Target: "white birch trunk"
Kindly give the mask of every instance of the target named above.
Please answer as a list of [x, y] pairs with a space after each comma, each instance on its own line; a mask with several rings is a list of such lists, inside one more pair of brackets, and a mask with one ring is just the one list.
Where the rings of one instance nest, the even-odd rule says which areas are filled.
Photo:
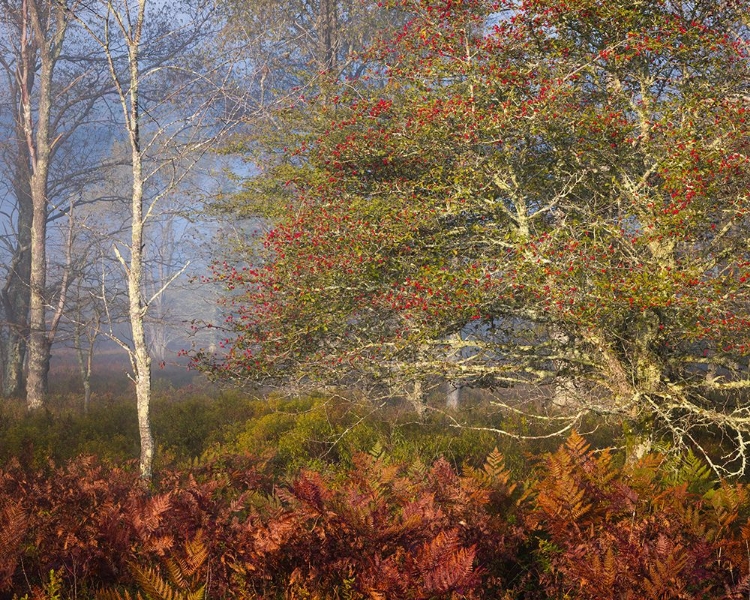
[[46, 272], [46, 236], [48, 211], [47, 190], [52, 144], [50, 137], [50, 127], [52, 100], [52, 81], [54, 69], [61, 50], [67, 26], [63, 6], [48, 9], [50, 22], [55, 21], [52, 32], [44, 26], [42, 11], [36, 0], [24, 0], [24, 30], [21, 43], [26, 44], [26, 37], [34, 35], [38, 49], [40, 66], [38, 78], [38, 91], [36, 127], [34, 127], [31, 90], [27, 87], [22, 90], [23, 126], [32, 166], [31, 183], [32, 210], [29, 329], [27, 391], [26, 389], [27, 409], [34, 410], [43, 406], [47, 392], [47, 379], [50, 357], [50, 340], [47, 332], [45, 302]]
[[460, 383], [451, 381], [447, 383], [448, 389], [446, 397], [446, 408], [450, 410], [458, 410], [460, 406], [461, 394], [461, 387]]
[[[146, 179], [143, 167], [144, 152], [141, 146], [139, 85], [141, 77], [139, 59], [146, 6], [146, 0], [137, 0], [137, 13], [133, 15], [126, 0], [120, 13], [111, 2], [103, 1], [104, 15], [104, 35], [100, 37], [83, 23], [97, 42], [101, 45], [108, 63], [111, 77], [119, 98], [131, 152], [132, 173], [130, 254], [127, 260], [114, 246], [115, 251], [126, 273], [128, 290], [128, 313], [132, 337], [132, 346], [128, 347], [123, 341], [119, 344], [127, 350], [130, 359], [135, 390], [141, 450], [140, 455], [140, 474], [142, 479], [150, 480], [152, 476], [155, 447], [150, 421], [151, 383], [151, 363], [146, 340], [144, 321], [148, 306], [143, 297], [144, 227], [146, 216], [144, 209], [144, 188]], [[120, 34], [127, 50], [128, 68], [127, 79], [123, 79], [116, 66], [111, 35], [111, 27], [113, 23]]]
[[138, 15], [133, 28], [129, 33], [125, 31], [128, 47], [130, 85], [129, 96], [129, 109], [124, 97], [122, 97], [131, 148], [133, 185], [132, 183], [130, 264], [127, 270], [128, 278], [129, 313], [133, 346], [130, 354], [136, 391], [137, 413], [141, 446], [140, 459], [140, 474], [143, 479], [149, 480], [152, 476], [155, 447], [150, 421], [151, 383], [151, 361], [145, 336], [144, 319], [147, 307], [143, 300], [144, 197], [143, 157], [140, 134], [139, 87], [140, 80], [139, 55], [141, 35], [145, 13], [146, 0], [138, 0]]

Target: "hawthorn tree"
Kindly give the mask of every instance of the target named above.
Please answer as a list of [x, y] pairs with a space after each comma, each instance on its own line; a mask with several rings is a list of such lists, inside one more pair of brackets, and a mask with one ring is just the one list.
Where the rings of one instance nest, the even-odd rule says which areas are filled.
[[217, 376], [256, 381], [334, 383], [371, 382], [410, 392], [418, 402], [423, 383], [435, 378], [485, 387], [516, 387], [548, 397], [554, 389], [565, 389], [568, 405], [559, 422], [563, 430], [586, 412], [625, 418], [671, 434], [676, 443], [699, 446], [718, 473], [742, 473], [747, 468], [750, 427], [748, 352], [750, 348], [750, 258], [748, 250], [750, 74], [747, 0], [682, 1], [656, 0], [630, 4], [555, 0], [404, 0], [397, 5], [412, 18], [390, 41], [372, 48], [373, 65], [365, 81], [347, 82], [336, 95], [307, 101], [325, 127], [319, 137], [289, 150], [294, 167], [283, 182], [294, 194], [288, 211], [259, 245], [248, 244], [247, 266], [218, 266], [215, 276], [229, 287], [226, 352], [196, 356]]
[[241, 191], [223, 197], [214, 202], [214, 208], [234, 215], [276, 217], [289, 199], [289, 192], [281, 184], [286, 178], [281, 174], [294, 159], [282, 150], [316, 138], [326, 125], [304, 100], [316, 96], [335, 95], [337, 84], [359, 78], [366, 73], [367, 61], [363, 59], [363, 51], [379, 36], [398, 27], [402, 19], [400, 12], [379, 10], [377, 0], [288, 0], [284, 3], [273, 0], [242, 1], [222, 0], [217, 4], [225, 19], [223, 45], [235, 53], [238, 68], [235, 73], [236, 83], [242, 91], [236, 102], [243, 110], [242, 123], [225, 150], [241, 156], [246, 165], [241, 171], [264, 172], [267, 176], [250, 178], [236, 177]]

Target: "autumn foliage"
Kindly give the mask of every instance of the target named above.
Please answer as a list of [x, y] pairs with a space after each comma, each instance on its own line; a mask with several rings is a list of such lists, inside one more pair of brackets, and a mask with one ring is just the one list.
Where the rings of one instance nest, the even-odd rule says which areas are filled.
[[747, 546], [750, 541], [750, 491], [745, 484], [715, 483], [700, 460], [688, 457], [679, 462], [654, 454], [622, 467], [608, 451], [594, 451], [575, 433], [555, 452], [542, 458], [535, 472], [518, 481], [508, 473], [498, 452], [491, 453], [482, 469], [465, 468], [459, 473], [442, 458], [431, 465], [394, 463], [380, 448], [357, 456], [352, 467], [338, 472], [302, 471], [285, 481], [275, 482], [264, 471], [264, 460], [229, 455], [206, 459], [189, 470], [166, 472], [153, 490], [144, 488], [134, 471], [110, 467], [86, 457], [42, 469], [25, 468], [15, 460], [2, 469], [0, 496], [0, 590], [43, 598], [51, 576], [68, 597], [135, 598], [140, 594], [150, 598], [573, 598], [599, 600], [606, 598], [747, 598], [750, 579]]
[[307, 131], [292, 126], [285, 163], [246, 184], [265, 193], [275, 181], [288, 207], [261, 244], [250, 243], [244, 264], [217, 265], [215, 277], [230, 289], [225, 352], [197, 356], [214, 376], [257, 381], [376, 382], [400, 393], [418, 380], [433, 377], [480, 386], [565, 386], [580, 406], [651, 424], [682, 444], [695, 444], [697, 429], [720, 430], [739, 442], [715, 468], [740, 473], [746, 468], [747, 413], [750, 258], [747, 247], [750, 171], [748, 3], [744, 0], [689, 3], [671, 0], [632, 3], [552, 0], [407, 0], [385, 4], [409, 17], [405, 26], [362, 59], [372, 66], [364, 80], [348, 81], [314, 98], [303, 98], [297, 112], [310, 116]]

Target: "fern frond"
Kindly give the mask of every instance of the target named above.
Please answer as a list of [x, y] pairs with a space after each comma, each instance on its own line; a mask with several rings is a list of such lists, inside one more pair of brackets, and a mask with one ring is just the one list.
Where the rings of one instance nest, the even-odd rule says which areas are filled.
[[510, 483], [511, 477], [510, 471], [505, 468], [504, 460], [503, 456], [496, 447], [487, 457], [484, 465], [481, 470], [475, 469], [468, 466], [464, 467], [464, 473], [482, 486], [497, 489], [503, 489], [508, 496], [517, 488], [516, 484]]
[[688, 556], [679, 545], [675, 545], [663, 535], [657, 540], [656, 547], [658, 555], [648, 569], [648, 573], [643, 582], [644, 588], [653, 600], [659, 600], [667, 594], [676, 594], [669, 597], [678, 597], [676, 588], [681, 574], [687, 563]]
[[686, 454], [680, 455], [671, 461], [666, 465], [664, 470], [667, 474], [665, 480], [669, 485], [676, 486], [687, 484], [687, 488], [690, 492], [695, 493], [704, 494], [717, 483], [708, 465], [699, 457], [694, 454], [690, 449]]
[[186, 542], [185, 546], [187, 567], [184, 570], [185, 574], [190, 577], [194, 576], [207, 562], [209, 555], [209, 551], [203, 540], [203, 531], [199, 529], [193, 539]]
[[168, 572], [169, 580], [173, 585], [182, 590], [186, 589], [188, 585], [185, 578], [185, 574], [186, 567], [185, 562], [179, 559], [166, 559], [165, 564]]
[[301, 500], [311, 507], [318, 511], [322, 511], [326, 500], [330, 498], [330, 493], [319, 474], [311, 471], [302, 471], [292, 486], [292, 492], [297, 499]]
[[579, 435], [576, 431], [572, 431], [565, 444], [564, 448], [569, 456], [579, 458], [587, 455], [590, 449], [590, 446], [583, 437]]
[[181, 595], [171, 588], [168, 582], [164, 580], [156, 569], [149, 567], [140, 567], [136, 565], [131, 565], [131, 571], [137, 583], [152, 600], [182, 600]]
[[436, 537], [423, 545], [422, 551], [420, 554], [420, 563], [424, 566], [424, 570], [433, 570], [445, 562], [445, 559], [458, 549], [460, 546], [457, 530], [453, 529], [448, 531], [440, 531]]
[[612, 587], [616, 579], [618, 569], [614, 552], [611, 545], [607, 550], [602, 564], [603, 568], [602, 572], [604, 577], [604, 584], [608, 587]]
[[20, 505], [16, 503], [9, 502], [0, 513], [0, 544], [6, 552], [9, 549], [15, 549], [21, 542], [26, 533], [27, 523], [26, 515]]
[[96, 600], [144, 600], [139, 592], [136, 595], [134, 599], [131, 595], [129, 591], [125, 590], [122, 592], [112, 589], [106, 590], [101, 590], [96, 593]]
[[375, 461], [380, 461], [384, 459], [386, 455], [385, 449], [379, 440], [378, 440], [368, 453]]
[[149, 537], [144, 543], [144, 549], [151, 551], [162, 557], [166, 555], [174, 546], [174, 536], [167, 534], [169, 535], [153, 536]]
[[10, 582], [17, 566], [19, 549], [26, 534], [28, 525], [26, 514], [18, 503], [9, 502], [0, 513], [0, 547], [3, 551], [0, 555], [0, 589], [4, 589]]
[[188, 593], [186, 600], [204, 600], [205, 596], [205, 584], [196, 590]]
[[485, 472], [493, 479], [504, 478], [507, 474], [504, 463], [504, 458], [496, 446], [491, 453], [487, 457], [484, 467]]
[[411, 479], [420, 481], [425, 479], [428, 472], [428, 468], [424, 462], [418, 457], [408, 467], [407, 476]]
[[424, 545], [418, 557], [417, 568], [422, 574], [425, 591], [431, 593], [445, 593], [465, 583], [473, 572], [473, 564], [476, 552], [474, 546], [469, 548], [461, 547], [457, 530], [451, 530], [447, 532], [442, 531], [431, 541]]
[[155, 496], [137, 510], [132, 519], [133, 526], [142, 539], [146, 539], [158, 529], [161, 524], [163, 515], [171, 508], [172, 501], [169, 493]]

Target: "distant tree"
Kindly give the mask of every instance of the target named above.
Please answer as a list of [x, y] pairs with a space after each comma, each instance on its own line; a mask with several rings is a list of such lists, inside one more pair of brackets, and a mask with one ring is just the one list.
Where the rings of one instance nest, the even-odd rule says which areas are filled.
[[[2, 202], [5, 209], [3, 242], [7, 268], [1, 293], [7, 327], [3, 336], [3, 395], [26, 395], [29, 408], [37, 408], [42, 405], [46, 391], [51, 346], [55, 336], [54, 324], [60, 320], [47, 314], [49, 306], [59, 307], [57, 300], [65, 297], [65, 290], [47, 283], [48, 268], [56, 262], [47, 255], [48, 223], [66, 217], [71, 205], [93, 179], [95, 168], [102, 163], [101, 128], [94, 116], [108, 88], [101, 80], [103, 62], [96, 60], [70, 17], [70, 11], [76, 10], [77, 2], [38, 2], [34, 0], [15, 0], [0, 3], [0, 69], [4, 82], [0, 111], [0, 122], [5, 140], [0, 146], [0, 160], [4, 165]], [[26, 390], [23, 374], [27, 343], [29, 386]], [[70, 279], [62, 276], [56, 283], [67, 283]]]
[[[200, 210], [195, 206], [180, 206], [184, 196], [188, 196], [190, 186], [196, 181], [186, 181], [163, 206], [161, 211], [150, 222], [146, 232], [148, 242], [144, 288], [149, 296], [153, 298], [145, 325], [151, 357], [163, 365], [170, 357], [170, 349], [174, 352], [176, 343], [180, 340], [184, 341], [188, 334], [186, 323], [190, 320], [189, 316], [195, 307], [196, 300], [200, 293], [194, 286], [188, 283], [188, 277], [181, 276], [187, 264], [194, 264], [200, 253], [193, 237], [205, 223], [194, 224], [186, 217]], [[170, 288], [158, 293], [165, 285]]]
[[[291, 148], [285, 178], [269, 181], [291, 194], [290, 208], [262, 244], [249, 243], [245, 265], [217, 267], [216, 277], [230, 289], [225, 354], [199, 356], [214, 375], [246, 381], [384, 384], [420, 396], [423, 383], [433, 377], [482, 387], [564, 390], [570, 412], [559, 428], [568, 428], [584, 413], [615, 415], [670, 433], [677, 444], [698, 444], [719, 473], [744, 473], [749, 459], [750, 254], [747, 247], [750, 201], [750, 74], [747, 0], [689, 3], [661, 0], [627, 4], [587, 0], [573, 4], [559, 0], [406, 0], [396, 3], [411, 19], [387, 44], [375, 45], [367, 82], [348, 82], [305, 103], [319, 122], [316, 135]], [[704, 433], [719, 434], [731, 448], [714, 453], [700, 444]]]
[[251, 3], [233, 0], [223, 0], [220, 4], [226, 17], [227, 44], [243, 49], [247, 61], [262, 65], [261, 74], [265, 76], [264, 90], [274, 95], [295, 88], [302, 87], [326, 72], [334, 71], [343, 76], [355, 77], [362, 68], [356, 57], [377, 34], [380, 27], [387, 26], [390, 16], [386, 12], [377, 10], [377, 3], [369, 0], [292, 0], [283, 3], [261, 0]]
[[[111, 264], [113, 259], [110, 255], [111, 239], [103, 234], [101, 224], [97, 223], [93, 215], [89, 213], [78, 218], [72, 231], [75, 235], [71, 240], [71, 282], [67, 306], [64, 315], [63, 328], [66, 341], [71, 342], [75, 353], [84, 392], [83, 403], [83, 411], [87, 414], [91, 401], [91, 378], [93, 371], [95, 353], [101, 337], [113, 326], [111, 313], [114, 300], [107, 295], [112, 277], [111, 272], [117, 268]], [[110, 220], [113, 207], [109, 204]]]

